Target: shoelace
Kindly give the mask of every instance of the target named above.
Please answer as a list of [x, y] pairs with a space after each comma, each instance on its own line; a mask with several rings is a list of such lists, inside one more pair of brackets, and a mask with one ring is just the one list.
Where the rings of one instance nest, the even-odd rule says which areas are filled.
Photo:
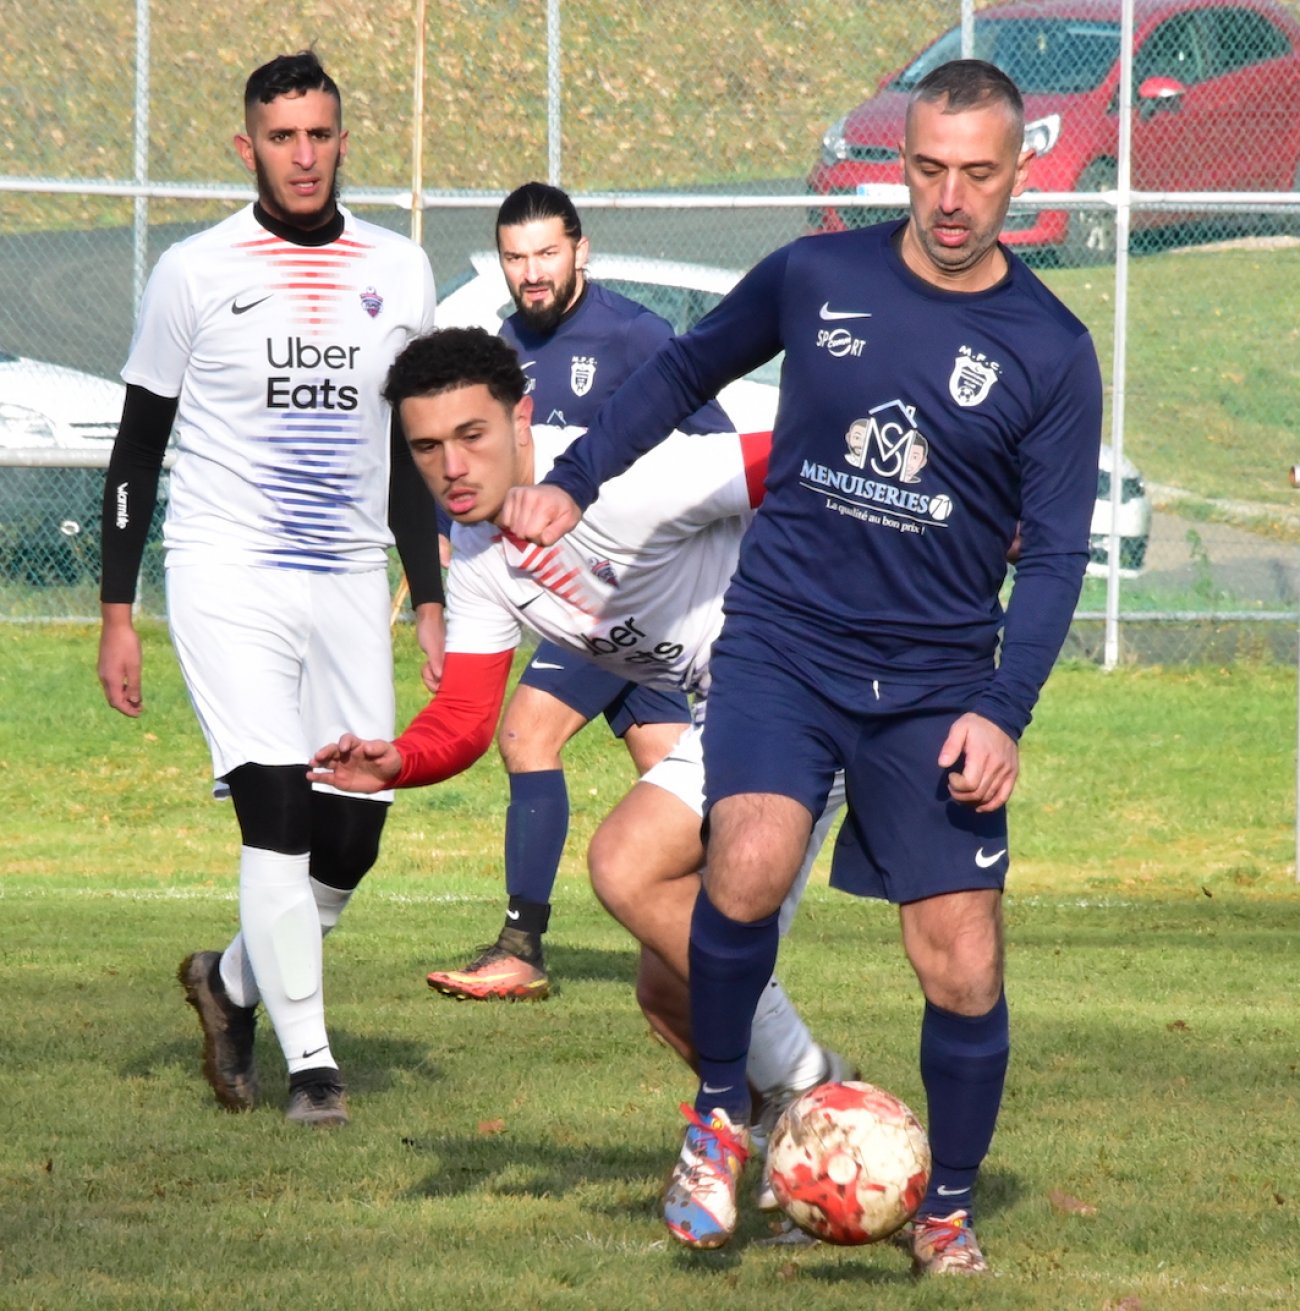
[[945, 1251], [955, 1244], [964, 1246], [969, 1237], [969, 1215], [964, 1211], [959, 1211], [948, 1217], [927, 1217], [916, 1223], [923, 1232], [929, 1245], [936, 1251]]
[[[705, 1121], [693, 1107], [686, 1103], [680, 1103], [680, 1109], [690, 1124], [716, 1139], [726, 1151], [735, 1156], [742, 1168], [748, 1159], [750, 1153], [748, 1148], [728, 1129], [711, 1121]], [[695, 1169], [699, 1169], [699, 1165], [712, 1165], [701, 1157]]]

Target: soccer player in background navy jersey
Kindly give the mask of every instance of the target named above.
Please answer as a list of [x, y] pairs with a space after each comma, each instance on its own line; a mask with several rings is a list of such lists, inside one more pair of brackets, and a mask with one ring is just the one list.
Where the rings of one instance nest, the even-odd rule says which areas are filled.
[[[500, 522], [536, 542], [556, 541], [599, 490], [705, 396], [785, 349], [782, 390], [765, 498], [743, 543], [716, 646], [705, 758], [709, 863], [693, 916], [689, 957], [692, 1023], [702, 1083], [663, 1204], [670, 1232], [693, 1247], [721, 1245], [735, 1228], [735, 1186], [749, 1149], [744, 1065], [751, 1013], [777, 952], [776, 913], [837, 765], [845, 768], [851, 816], [842, 828], [831, 879], [898, 904], [904, 946], [925, 995], [919, 1050], [935, 1169], [908, 1239], [918, 1272], [976, 1274], [988, 1268], [974, 1234], [972, 1188], [995, 1129], [1009, 1053], [1000, 902], [1009, 858], [1005, 807], [1018, 775], [1018, 742], [1068, 629], [1085, 569], [1103, 396], [1095, 350], [1086, 329], [998, 239], [1010, 199], [1028, 180], [1021, 97], [1007, 76], [983, 61], [955, 61], [931, 72], [912, 92], [901, 155], [910, 201], [907, 221], [796, 241], [761, 261], [715, 311], [637, 371], [538, 488], [515, 488]], [[1005, 618], [998, 598], [1019, 522], [1016, 578]]]
[[[561, 758], [562, 747], [589, 721], [603, 712], [612, 730], [623, 739], [640, 775], [658, 763], [677, 740], [691, 716], [684, 696], [625, 681], [544, 640], [521, 676], [499, 729], [498, 744], [511, 782], [505, 845], [506, 917], [497, 940], [464, 968], [430, 972], [429, 986], [456, 999], [539, 999], [548, 995], [550, 983], [541, 941], [548, 927], [551, 895], [568, 830], [569, 806]], [[504, 322], [500, 335], [516, 350], [527, 378], [537, 424], [587, 427], [601, 403], [674, 333], [669, 322], [640, 304], [589, 279], [586, 270], [589, 248], [576, 208], [565, 191], [532, 181], [507, 196], [495, 220], [498, 254], [517, 311]], [[710, 399], [679, 426], [688, 433], [728, 432], [734, 427], [718, 403]]]

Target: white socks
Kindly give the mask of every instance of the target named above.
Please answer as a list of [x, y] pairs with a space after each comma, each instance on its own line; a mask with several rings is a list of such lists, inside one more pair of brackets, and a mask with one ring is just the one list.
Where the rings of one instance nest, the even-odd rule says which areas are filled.
[[[288, 855], [243, 846], [240, 869], [240, 933], [223, 956], [221, 973], [231, 999], [242, 1006], [263, 1002], [292, 1074], [305, 1069], [338, 1066], [330, 1051], [324, 1020], [321, 938], [335, 924], [350, 894], [316, 884], [308, 875], [309, 855]], [[328, 895], [319, 907], [317, 889]]]
[[777, 980], [774, 976], [765, 987], [754, 1016], [747, 1069], [748, 1079], [760, 1093], [766, 1094], [784, 1088], [811, 1085], [823, 1075], [824, 1055]]

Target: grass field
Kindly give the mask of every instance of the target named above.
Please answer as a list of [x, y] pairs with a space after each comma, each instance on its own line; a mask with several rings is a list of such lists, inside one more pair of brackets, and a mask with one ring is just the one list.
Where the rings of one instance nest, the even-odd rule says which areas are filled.
[[[400, 798], [378, 867], [327, 948], [327, 988], [334, 1045], [349, 1074], [355, 1123], [338, 1134], [303, 1133], [282, 1121], [283, 1066], [268, 1032], [259, 1041], [268, 1105], [243, 1118], [217, 1111], [198, 1072], [198, 1031], [171, 975], [187, 951], [222, 945], [234, 926], [233, 825], [227, 807], [205, 800], [206, 761], [162, 631], [147, 630], [146, 719], [129, 724], [100, 705], [88, 627], [0, 630], [0, 777], [3, 781], [0, 977], [6, 1134], [0, 1137], [0, 1307], [464, 1307], [490, 1301], [537, 1308], [1052, 1308], [1291, 1308], [1300, 1298], [1294, 1139], [1300, 1103], [1300, 898], [1294, 880], [1295, 671], [1268, 665], [1181, 671], [1060, 669], [1026, 738], [1008, 906], [1013, 1061], [1003, 1119], [980, 1187], [981, 1234], [997, 1276], [978, 1283], [915, 1285], [892, 1249], [781, 1251], [754, 1246], [766, 1226], [750, 1213], [731, 1248], [697, 1256], [667, 1245], [655, 1211], [659, 1181], [679, 1138], [675, 1104], [691, 1091], [685, 1071], [647, 1036], [633, 1002], [630, 941], [596, 906], [582, 876], [581, 842], [628, 781], [626, 760], [600, 729], [581, 734], [569, 756], [575, 827], [556, 897], [550, 964], [563, 985], [554, 1000], [526, 1007], [455, 1005], [427, 992], [424, 971], [460, 959], [499, 924], [503, 774], [490, 758], [454, 782]], [[821, 1039], [859, 1059], [869, 1076], [923, 1107], [915, 1062], [918, 1004], [889, 910], [833, 895], [817, 875], [783, 957], [784, 978]], [[403, 715], [420, 704], [413, 649], [401, 634]]]

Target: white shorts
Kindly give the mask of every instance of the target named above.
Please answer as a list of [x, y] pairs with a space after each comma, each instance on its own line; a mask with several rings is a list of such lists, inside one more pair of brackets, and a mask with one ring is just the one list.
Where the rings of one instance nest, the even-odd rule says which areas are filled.
[[[219, 780], [243, 764], [304, 765], [316, 750], [349, 730], [362, 738], [392, 738], [395, 716], [387, 575], [383, 568], [339, 575], [228, 564], [189, 564], [167, 568], [167, 605], [171, 635], [190, 696], [212, 756], [214, 776]], [[370, 796], [370, 800], [391, 801], [391, 790]]]
[[[702, 818], [704, 811], [704, 769], [702, 743], [703, 724], [696, 723], [686, 729], [664, 758], [642, 776], [641, 782], [654, 784], [676, 797]], [[788, 932], [817, 856], [834, 822], [845, 803], [844, 775], [837, 771], [823, 812], [813, 827], [803, 863], [794, 883], [782, 904], [779, 915], [779, 930], [782, 936]]]

